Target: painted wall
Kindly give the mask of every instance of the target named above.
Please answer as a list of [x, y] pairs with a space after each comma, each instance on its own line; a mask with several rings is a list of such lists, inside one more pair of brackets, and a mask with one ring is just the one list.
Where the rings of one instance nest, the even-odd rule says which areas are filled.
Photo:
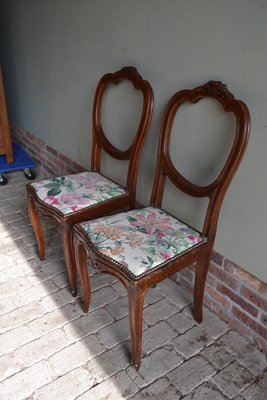
[[[215, 249], [266, 282], [266, 263], [265, 258], [267, 215], [266, 209], [267, 191], [267, 81], [266, 76], [267, 54], [267, 2], [262, 0], [47, 0], [0, 0], [1, 21], [1, 61], [4, 72], [10, 119], [36, 135], [48, 144], [88, 168], [90, 157], [90, 133], [92, 101], [97, 80], [105, 73], [116, 70], [126, 65], [135, 65], [143, 77], [151, 81], [155, 94], [155, 111], [151, 130], [142, 156], [138, 195], [139, 200], [145, 203], [149, 201], [155, 163], [155, 155], [159, 123], [164, 106], [171, 95], [178, 90], [193, 87], [211, 79], [223, 81], [233, 93], [248, 104], [252, 119], [251, 137], [245, 158], [226, 196], [221, 213]], [[192, 110], [185, 106], [175, 122], [175, 132], [181, 136], [179, 140], [175, 137], [172, 147], [176, 162], [187, 176], [197, 182], [205, 182], [216, 174], [216, 161], [221, 161], [229, 144], [229, 134], [223, 136], [222, 126], [232, 128], [232, 119], [221, 120], [218, 106], [205, 101]], [[174, 212], [178, 201], [181, 207], [181, 218], [187, 218], [190, 203], [194, 211], [188, 220], [200, 227], [201, 222], [197, 211], [203, 211], [203, 203], [173, 196], [173, 188], [168, 187], [169, 192], [164, 202]], [[124, 114], [115, 112], [115, 102], [110, 105], [113, 116], [111, 124], [111, 134], [118, 143], [126, 138], [120, 127]], [[124, 88], [117, 104], [121, 105], [129, 98], [125, 94], [129, 88]], [[115, 176], [120, 170], [112, 166], [111, 170]]]

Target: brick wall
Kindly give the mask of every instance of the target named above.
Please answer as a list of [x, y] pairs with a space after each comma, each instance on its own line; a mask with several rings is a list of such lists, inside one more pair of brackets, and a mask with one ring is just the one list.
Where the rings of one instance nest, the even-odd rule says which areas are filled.
[[41, 168], [45, 170], [50, 174], [59, 176], [84, 171], [85, 169], [81, 166], [75, 162], [70, 159], [65, 155], [52, 148], [39, 139], [34, 135], [21, 128], [12, 122], [10, 125], [12, 137], [13, 142], [19, 143], [36, 164], [38, 164]]
[[[230, 325], [232, 329], [247, 337], [267, 354], [267, 284], [261, 281], [240, 267], [236, 265], [219, 254], [214, 251], [207, 279], [204, 302], [207, 307], [219, 317]], [[71, 160], [66, 156], [47, 145], [32, 134], [22, 129], [15, 124], [11, 124], [11, 128], [13, 140], [19, 143], [26, 151], [33, 160], [50, 174], [55, 175], [62, 175], [84, 171], [84, 168]], [[183, 286], [192, 292], [194, 282], [195, 266], [191, 266], [182, 271], [173, 278]]]
[[[226, 259], [218, 253], [214, 252], [210, 266], [205, 290], [204, 303], [208, 308], [223, 320], [230, 325], [232, 329], [237, 331], [248, 338], [267, 354], [267, 284], [252, 275], [239, 266]], [[181, 271], [174, 279], [179, 282], [181, 286], [193, 292], [193, 288], [195, 271], [195, 266], [193, 265]]]

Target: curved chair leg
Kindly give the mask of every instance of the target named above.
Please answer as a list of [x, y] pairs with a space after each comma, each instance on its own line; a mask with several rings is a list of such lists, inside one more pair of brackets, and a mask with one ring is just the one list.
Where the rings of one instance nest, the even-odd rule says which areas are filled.
[[77, 295], [77, 285], [76, 270], [74, 260], [74, 254], [72, 236], [72, 229], [71, 225], [65, 223], [61, 225], [62, 244], [63, 246], [64, 255], [67, 268], [68, 277], [72, 295], [75, 296]]
[[144, 298], [147, 290], [135, 285], [131, 285], [131, 286], [127, 288], [128, 294], [128, 299], [130, 326], [131, 341], [132, 363], [137, 371], [140, 367], [141, 361], [142, 337], [142, 321]]
[[90, 301], [91, 293], [90, 282], [87, 267], [87, 253], [85, 248], [83, 244], [75, 241], [75, 260], [77, 268], [77, 271], [80, 278], [83, 296], [83, 310], [84, 312], [88, 312]]
[[209, 256], [205, 258], [198, 261], [196, 268], [195, 280], [194, 289], [194, 312], [195, 320], [199, 323], [201, 323], [203, 319], [203, 301], [205, 285], [210, 261], [210, 257]]
[[45, 239], [41, 223], [41, 219], [37, 211], [36, 212], [35, 204], [32, 198], [33, 197], [28, 197], [28, 207], [30, 219], [36, 237], [38, 248], [38, 253], [40, 260], [44, 260], [45, 258]]

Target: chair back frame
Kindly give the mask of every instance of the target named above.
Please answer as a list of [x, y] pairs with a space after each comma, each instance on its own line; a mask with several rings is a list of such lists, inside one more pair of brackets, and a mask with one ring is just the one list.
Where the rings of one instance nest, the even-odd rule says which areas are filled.
[[[148, 81], [143, 80], [137, 71], [135, 67], [128, 66], [114, 73], [108, 73], [101, 78], [97, 86], [96, 91], [93, 108], [92, 129], [92, 144], [91, 167], [91, 171], [100, 172], [101, 164], [101, 150], [105, 151], [110, 156], [118, 160], [129, 160], [127, 178], [125, 188], [131, 193], [135, 193], [136, 188], [139, 160], [140, 162], [141, 151], [151, 122], [153, 105], [153, 92], [151, 86]], [[105, 91], [110, 84], [116, 85], [125, 80], [130, 81], [136, 90], [141, 90], [143, 97], [143, 107], [137, 131], [132, 142], [126, 150], [120, 150], [113, 145], [106, 136], [102, 128], [101, 111], [103, 99]]]
[[[174, 185], [189, 196], [198, 197], [208, 197], [209, 201], [202, 231], [202, 234], [208, 238], [212, 246], [215, 238], [219, 214], [222, 202], [226, 192], [245, 152], [248, 141], [250, 128], [250, 115], [247, 106], [240, 100], [235, 99], [222, 82], [218, 81], [209, 81], [209, 82], [194, 89], [181, 91], [175, 94], [170, 100], [165, 110], [162, 121], [161, 128], [155, 177], [151, 197], [151, 205], [157, 207], [161, 207], [166, 179], [167, 176]], [[234, 112], [236, 123], [235, 135], [232, 147], [221, 171], [215, 180], [206, 186], [201, 186], [194, 184], [181, 175], [177, 170], [173, 164], [170, 155], [170, 140], [172, 128], [175, 116], [181, 105], [186, 102], [197, 103], [204, 98], [211, 98], [219, 102], [225, 112]]]

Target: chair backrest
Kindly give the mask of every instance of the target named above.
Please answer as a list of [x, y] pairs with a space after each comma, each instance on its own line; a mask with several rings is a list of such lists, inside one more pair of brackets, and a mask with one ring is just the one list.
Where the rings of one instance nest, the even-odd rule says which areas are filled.
[[[100, 172], [101, 156], [101, 150], [103, 150], [110, 156], [118, 160], [129, 160], [126, 187], [130, 193], [134, 193], [136, 188], [137, 175], [140, 158], [145, 139], [150, 126], [153, 110], [153, 91], [148, 81], [142, 79], [135, 67], [128, 66], [114, 73], [108, 73], [101, 78], [96, 89], [93, 108], [92, 129], [93, 134], [92, 141], [92, 145], [91, 168], [93, 171]], [[103, 99], [105, 91], [110, 84], [115, 85], [125, 80], [127, 80], [131, 82], [135, 89], [141, 91], [143, 99], [142, 110], [138, 127], [131, 144], [129, 146], [126, 150], [120, 150], [113, 145], [106, 136], [103, 129], [101, 117], [101, 111]]]
[[[199, 197], [207, 197], [209, 201], [205, 218], [202, 232], [209, 240], [212, 247], [215, 237], [219, 213], [224, 196], [229, 185], [241, 161], [245, 151], [249, 136], [250, 128], [250, 115], [247, 106], [241, 101], [234, 98], [225, 85], [218, 81], [211, 81], [192, 90], [185, 90], [177, 92], [170, 100], [165, 109], [162, 120], [160, 134], [156, 172], [151, 197], [151, 205], [161, 207], [166, 178], [167, 176], [174, 185], [182, 191], [190, 196]], [[171, 133], [175, 116], [181, 105], [186, 102], [196, 103], [203, 98], [210, 98], [219, 102], [225, 112], [231, 112], [234, 114], [236, 121], [235, 135], [231, 149], [224, 165], [220, 172], [214, 181], [205, 186], [200, 186], [193, 183], [188, 180], [178, 172], [172, 162], [170, 154], [170, 141]]]

